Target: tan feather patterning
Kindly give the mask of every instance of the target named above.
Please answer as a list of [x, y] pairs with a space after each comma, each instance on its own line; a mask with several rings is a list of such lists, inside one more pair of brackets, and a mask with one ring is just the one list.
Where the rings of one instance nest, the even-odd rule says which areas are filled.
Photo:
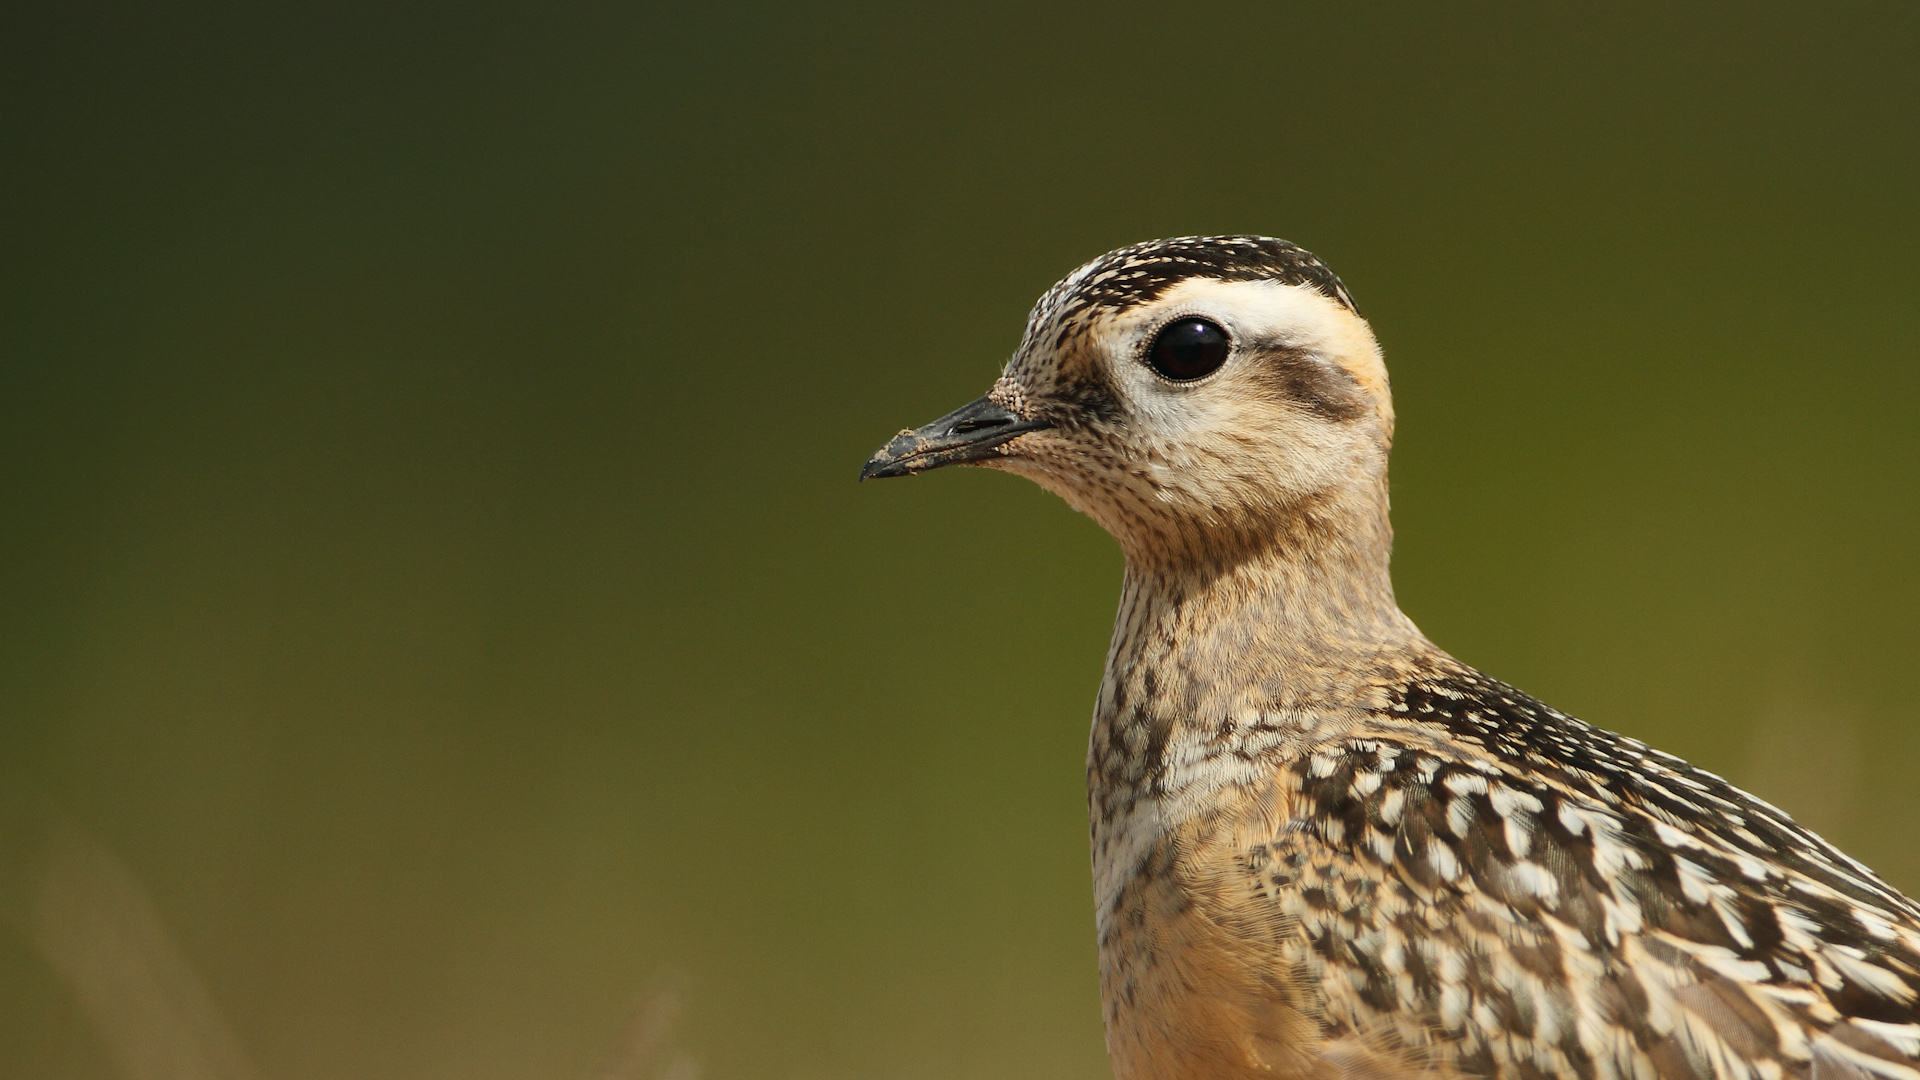
[[862, 475], [893, 476], [964, 462], [1025, 474], [1095, 519], [1120, 543], [1128, 569], [1089, 744], [1088, 779], [1102, 990], [1110, 1054], [1120, 1080], [1548, 1080], [1920, 1080], [1920, 906], [1778, 810], [1677, 759], [1574, 719], [1456, 661], [1423, 637], [1392, 597], [1386, 471], [1395, 417], [1380, 351], [1345, 285], [1315, 258], [1287, 242], [1259, 237], [1192, 237], [1124, 247], [1072, 273], [1037, 303], [1020, 346], [989, 396], [887, 445]]

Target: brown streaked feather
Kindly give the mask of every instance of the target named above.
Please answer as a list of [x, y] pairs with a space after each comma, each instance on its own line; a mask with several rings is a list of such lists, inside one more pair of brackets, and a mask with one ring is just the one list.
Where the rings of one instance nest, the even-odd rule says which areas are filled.
[[[1280, 766], [1273, 796], [1262, 807], [1221, 805], [1137, 895], [1164, 897], [1136, 911], [1135, 930], [1157, 937], [1177, 923], [1177, 967], [1212, 956], [1204, 973], [1156, 991], [1231, 1031], [1258, 1032], [1253, 1010], [1220, 1002], [1246, 994], [1249, 970], [1270, 976], [1254, 993], [1287, 1006], [1264, 1022], [1293, 1053], [1261, 1057], [1256, 1075], [1314, 1076], [1337, 1046], [1341, 1062], [1391, 1063], [1400, 1075], [1704, 1078], [1861, 1074], [1906, 1080], [1920, 1046], [1920, 926], [1911, 903], [1785, 818], [1718, 779], [1669, 759], [1648, 770], [1641, 747], [1568, 718], [1497, 682], [1445, 664], [1391, 694], [1396, 704]], [[1473, 714], [1506, 712], [1533, 720], [1501, 726], [1504, 753], [1487, 753], [1450, 726]], [[1123, 1077], [1242, 1076], [1228, 1067], [1158, 1069], [1155, 1062]], [[1674, 826], [1674, 799], [1716, 808]]]

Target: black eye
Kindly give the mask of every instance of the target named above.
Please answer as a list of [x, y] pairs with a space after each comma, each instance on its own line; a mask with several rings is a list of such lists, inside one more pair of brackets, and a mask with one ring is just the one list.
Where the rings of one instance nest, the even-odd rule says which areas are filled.
[[1148, 361], [1155, 371], [1172, 380], [1189, 381], [1203, 377], [1218, 369], [1227, 357], [1231, 342], [1225, 331], [1213, 322], [1198, 318], [1186, 318], [1170, 324], [1161, 330], [1148, 351]]

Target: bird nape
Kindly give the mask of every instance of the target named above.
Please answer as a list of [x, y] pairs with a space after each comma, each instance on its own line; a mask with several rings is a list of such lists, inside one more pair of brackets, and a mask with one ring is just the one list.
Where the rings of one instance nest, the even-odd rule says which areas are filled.
[[961, 462], [1025, 475], [1103, 525], [1126, 554], [1126, 577], [1088, 750], [1101, 993], [1110, 1055], [1121, 1080], [1484, 1078], [1920, 1080], [1920, 906], [1775, 808], [1680, 760], [1562, 713], [1447, 656], [1397, 608], [1390, 579], [1387, 465], [1395, 419], [1381, 350], [1342, 282], [1313, 255], [1280, 239], [1186, 237], [1122, 247], [1074, 271], [1037, 301], [1019, 347], [986, 397], [886, 444], [861, 476], [900, 476]]

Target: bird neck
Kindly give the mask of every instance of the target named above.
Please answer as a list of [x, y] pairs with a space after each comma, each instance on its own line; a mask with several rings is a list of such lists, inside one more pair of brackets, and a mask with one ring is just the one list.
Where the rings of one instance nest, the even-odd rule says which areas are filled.
[[1208, 673], [1211, 681], [1305, 667], [1322, 667], [1348, 654], [1375, 656], [1380, 650], [1425, 641], [1397, 606], [1390, 574], [1392, 539], [1386, 482], [1370, 478], [1318, 498], [1301, 501], [1252, 525], [1161, 538], [1159, 543], [1127, 545], [1127, 570], [1112, 659], [1126, 666], [1171, 659]]
[[1275, 717], [1319, 717], [1348, 713], [1380, 672], [1437, 652], [1395, 603], [1388, 567], [1391, 543], [1383, 483], [1366, 499], [1343, 499], [1308, 508], [1262, 542], [1215, 546], [1206, 557], [1149, 560], [1130, 556], [1090, 748], [1090, 781], [1096, 794], [1160, 783], [1166, 760], [1190, 758], [1207, 746], [1231, 753], [1237, 733], [1275, 724]]

